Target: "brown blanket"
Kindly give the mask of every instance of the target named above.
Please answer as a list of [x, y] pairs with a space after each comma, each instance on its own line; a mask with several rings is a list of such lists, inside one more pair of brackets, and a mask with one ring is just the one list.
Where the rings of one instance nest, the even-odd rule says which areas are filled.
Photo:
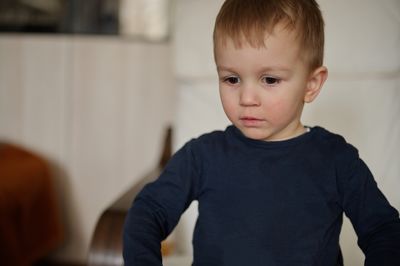
[[62, 236], [62, 229], [59, 217], [59, 211], [57, 207], [55, 194], [50, 173], [46, 162], [38, 156], [19, 147], [8, 144], [0, 144], [0, 264], [5, 265], [22, 266], [31, 265], [36, 260], [45, 256], [61, 242]]

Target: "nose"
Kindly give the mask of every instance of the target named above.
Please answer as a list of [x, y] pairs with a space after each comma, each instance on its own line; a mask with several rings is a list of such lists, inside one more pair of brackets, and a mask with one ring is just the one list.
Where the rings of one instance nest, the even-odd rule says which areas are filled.
[[257, 90], [258, 89], [254, 87], [256, 86], [247, 85], [245, 86], [243, 86], [240, 91], [240, 105], [243, 106], [258, 106], [260, 105], [260, 101], [259, 96]]

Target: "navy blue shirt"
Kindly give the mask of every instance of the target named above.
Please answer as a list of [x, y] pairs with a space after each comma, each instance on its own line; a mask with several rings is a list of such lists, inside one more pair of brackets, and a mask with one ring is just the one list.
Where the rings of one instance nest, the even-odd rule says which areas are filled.
[[289, 140], [269, 142], [249, 139], [233, 126], [229, 126], [225, 131], [215, 131], [188, 142], [173, 157], [157, 180], [145, 186], [136, 198], [127, 216], [124, 233], [124, 258], [126, 266], [161, 265], [160, 242], [168, 236], [178, 222], [181, 215], [194, 199], [198, 201], [199, 214], [193, 237], [193, 266], [298, 266], [336, 266], [340, 252], [339, 243], [343, 212], [349, 217], [358, 236], [358, 244], [365, 254], [367, 266], [400, 265], [400, 222], [398, 212], [391, 206], [378, 188], [368, 168], [359, 157], [356, 149], [339, 136], [319, 127], [312, 128], [310, 132]]

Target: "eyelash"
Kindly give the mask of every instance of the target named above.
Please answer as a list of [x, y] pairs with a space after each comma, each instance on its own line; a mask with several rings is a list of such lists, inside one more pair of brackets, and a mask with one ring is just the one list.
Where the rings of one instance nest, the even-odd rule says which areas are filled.
[[[240, 78], [235, 76], [230, 76], [222, 78], [223, 82], [233, 85], [238, 84], [236, 83], [240, 82]], [[233, 82], [234, 79], [237, 82]]]
[[279, 84], [281, 81], [281, 79], [274, 77], [266, 76], [261, 79], [265, 82], [263, 83], [265, 83], [270, 86], [273, 86]]
[[[281, 81], [281, 79], [274, 77], [268, 76], [262, 77], [262, 81], [269, 86], [273, 86], [279, 84]], [[240, 82], [240, 78], [235, 76], [228, 76], [222, 78], [222, 81], [231, 85], [235, 85]]]

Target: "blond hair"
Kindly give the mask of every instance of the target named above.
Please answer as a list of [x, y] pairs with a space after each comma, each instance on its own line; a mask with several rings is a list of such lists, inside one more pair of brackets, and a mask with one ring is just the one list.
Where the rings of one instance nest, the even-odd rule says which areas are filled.
[[255, 47], [259, 47], [264, 46], [265, 34], [271, 34], [278, 23], [284, 23], [287, 29], [296, 31], [300, 46], [303, 50], [303, 58], [312, 70], [323, 65], [324, 47], [324, 23], [319, 6], [315, 0], [226, 0], [222, 6], [217, 16], [213, 35], [214, 41], [214, 49], [217, 43], [224, 43], [227, 37], [232, 39], [237, 47], [240, 47], [243, 40]]

